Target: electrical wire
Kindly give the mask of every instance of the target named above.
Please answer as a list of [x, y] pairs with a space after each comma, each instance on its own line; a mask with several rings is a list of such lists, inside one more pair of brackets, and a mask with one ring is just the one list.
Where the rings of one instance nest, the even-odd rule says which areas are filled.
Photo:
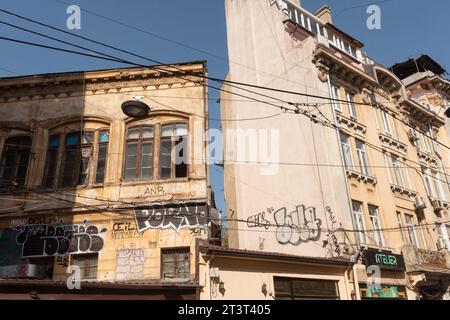
[[[279, 89], [240, 82], [232, 81], [210, 77], [202, 75], [193, 75], [201, 78], [227, 84], [232, 87], [261, 96], [279, 100], [279, 101], [288, 103], [297, 107], [298, 104], [286, 101], [272, 97], [246, 89], [235, 86], [237, 85], [246, 86], [248, 87], [273, 91], [281, 93], [285, 93], [307, 97], [327, 100], [337, 102], [353, 103], [355, 104], [381, 108], [380, 104], [374, 105], [370, 103], [361, 103], [353, 101], [332, 98], [318, 95], [314, 95]], [[162, 65], [168, 65], [159, 61], [142, 56], [129, 51], [118, 48], [104, 43], [71, 33], [65, 30], [51, 26], [47, 24], [28, 18], [19, 15], [0, 8], [0, 11], [39, 25], [47, 27], [81, 39], [119, 51], [148, 61]], [[402, 119], [397, 119], [401, 122], [411, 128], [419, 132], [428, 138], [437, 143], [450, 150], [450, 147], [442, 143], [425, 133], [417, 129]], [[124, 63], [132, 64], [141, 67], [148, 68], [150, 67], [130, 62], [119, 58], [115, 58], [120, 60]], [[233, 94], [237, 94], [232, 92], [226, 91], [221, 88], [217, 88], [206, 85], [214, 89]], [[186, 71], [180, 69], [175, 66], [179, 71], [184, 72]], [[111, 55], [103, 54], [106, 56], [112, 57]], [[167, 72], [167, 70], [163, 70], [163, 72]], [[63, 50], [60, 47], [59, 50]], [[49, 37], [44, 35], [43, 35], [45, 37]]]

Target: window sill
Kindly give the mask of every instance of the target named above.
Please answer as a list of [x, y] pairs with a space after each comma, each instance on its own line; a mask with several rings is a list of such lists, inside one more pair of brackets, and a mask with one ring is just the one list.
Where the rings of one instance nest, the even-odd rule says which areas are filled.
[[144, 180], [126, 181], [122, 181], [118, 184], [121, 186], [131, 186], [140, 185], [157, 184], [161, 184], [168, 183], [166, 184], [172, 183], [187, 182], [191, 179], [188, 177], [185, 177], [181, 178], [177, 178], [162, 180]]
[[385, 134], [381, 133], [379, 133], [379, 138], [381, 142], [389, 146], [389, 147], [393, 147], [398, 150], [404, 153], [408, 152], [407, 151], [407, 145]]
[[370, 184], [374, 186], [377, 184], [377, 179], [374, 177], [357, 172], [349, 169], [346, 169], [347, 177], [350, 178], [356, 179], [356, 180], [364, 182], [366, 184]]
[[416, 191], [410, 190], [406, 188], [399, 186], [391, 184], [391, 191], [394, 193], [398, 193], [402, 195], [405, 195], [411, 198], [413, 198], [417, 196], [418, 194]]

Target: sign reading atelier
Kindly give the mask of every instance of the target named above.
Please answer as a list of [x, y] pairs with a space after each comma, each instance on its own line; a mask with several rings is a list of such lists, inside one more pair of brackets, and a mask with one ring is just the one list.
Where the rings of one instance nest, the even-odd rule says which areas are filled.
[[406, 271], [403, 255], [394, 254], [390, 252], [374, 250], [370, 250], [365, 251], [365, 256], [366, 266], [375, 265], [379, 266], [381, 270], [382, 269], [396, 271]]
[[167, 229], [172, 228], [178, 232], [183, 228], [193, 229], [196, 228], [204, 228], [208, 225], [207, 214], [207, 208], [205, 204], [190, 203], [184, 202], [177, 203], [164, 204], [156, 203], [146, 206], [142, 206], [134, 210], [136, 220], [136, 224], [138, 232], [141, 233], [149, 229]]

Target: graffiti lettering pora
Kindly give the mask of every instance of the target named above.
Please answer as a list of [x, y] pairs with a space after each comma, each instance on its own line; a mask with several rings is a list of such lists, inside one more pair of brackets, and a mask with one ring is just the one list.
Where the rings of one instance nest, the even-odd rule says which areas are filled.
[[82, 224], [65, 224], [61, 221], [56, 225], [38, 224], [26, 225], [17, 227], [18, 234], [16, 238], [17, 243], [23, 246], [22, 255], [24, 257], [48, 256], [63, 255], [70, 253], [85, 253], [98, 252], [103, 248], [104, 242], [101, 234], [107, 232], [106, 228], [101, 229], [94, 225], [87, 225], [88, 220], [84, 219]]

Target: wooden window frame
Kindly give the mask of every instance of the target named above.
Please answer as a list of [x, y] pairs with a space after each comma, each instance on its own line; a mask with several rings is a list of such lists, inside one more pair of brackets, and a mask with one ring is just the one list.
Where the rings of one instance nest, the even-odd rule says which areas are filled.
[[[75, 265], [79, 267], [80, 269], [80, 276], [82, 281], [85, 280], [91, 281], [93, 280], [97, 280], [98, 276], [99, 258], [99, 253], [75, 253], [70, 255], [70, 265]], [[86, 268], [74, 263], [76, 259], [82, 257], [96, 257], [96, 261], [97, 263], [95, 267], [95, 271], [96, 275], [95, 278], [88, 278], [84, 277]], [[88, 268], [94, 268], [89, 266]]]
[[[123, 161], [122, 180], [126, 182], [152, 181], [155, 180], [155, 164], [156, 138], [157, 126], [149, 124], [140, 124], [136, 125], [131, 125], [126, 128], [125, 136], [124, 155]], [[152, 142], [152, 166], [151, 175], [150, 179], [142, 179], [142, 145], [146, 142]], [[135, 178], [130, 180], [126, 178], [126, 172], [127, 168], [126, 165], [128, 154], [127, 150], [129, 142], [137, 143], [136, 164], [136, 171]], [[128, 134], [131, 129], [139, 129], [139, 137], [136, 139], [129, 139]], [[143, 138], [143, 128], [152, 128], [153, 134], [151, 138]]]
[[[176, 131], [176, 125], [185, 125], [187, 130], [187, 136], [183, 136], [187, 138], [187, 150], [183, 150], [187, 153], [188, 160], [190, 155], [189, 152], [190, 132], [189, 123], [186, 121], [174, 121], [172, 122], [160, 123], [158, 142], [159, 151], [158, 154], [158, 178], [163, 181], [180, 179], [184, 179], [189, 177], [189, 160], [186, 164], [186, 176], [182, 177], [176, 177], [176, 164], [173, 158], [173, 152], [175, 149], [177, 138], [183, 137], [175, 135]], [[171, 174], [169, 178], [161, 178], [161, 164], [160, 162], [162, 149], [161, 146], [161, 142], [163, 138], [169, 138], [162, 136], [163, 127], [172, 126], [172, 135], [170, 136], [171, 142]]]
[[[190, 270], [191, 268], [191, 252], [190, 247], [169, 247], [167, 248], [161, 248], [160, 251], [160, 277], [162, 280], [167, 279], [165, 280], [170, 279], [177, 280], [190, 278], [191, 274]], [[165, 278], [164, 273], [164, 254], [171, 251], [173, 251], [170, 253], [176, 254], [177, 251], [186, 251], [183, 253], [187, 254], [188, 260], [188, 268], [187, 273], [188, 277], [186, 278], [177, 277], [173, 278]], [[178, 263], [175, 268], [176, 269]]]
[[[110, 137], [107, 142], [99, 143], [99, 136], [101, 132], [108, 132], [110, 135], [110, 127], [100, 127], [102, 128], [94, 129], [73, 130], [66, 132], [54, 132], [49, 135], [43, 176], [41, 184], [43, 188], [50, 190], [55, 189], [61, 189], [82, 187], [103, 185], [107, 174], [107, 165], [109, 156], [110, 140]], [[63, 158], [66, 151], [66, 146], [67, 136], [78, 132], [79, 136], [78, 146], [80, 154], [80, 158], [78, 163], [78, 167], [77, 181], [76, 185], [70, 186], [62, 186], [61, 182], [63, 166]], [[46, 186], [46, 179], [48, 175], [47, 170], [47, 163], [49, 155], [49, 149], [50, 139], [54, 136], [58, 136], [59, 138], [53, 175], [52, 186]], [[96, 182], [96, 178], [98, 162], [98, 153], [100, 144], [106, 144], [107, 148], [105, 161], [104, 180], [100, 183]], [[89, 160], [86, 179], [84, 184], [79, 184], [82, 166], [82, 149], [87, 146], [91, 146], [91, 154]], [[85, 133], [92, 133], [92, 143], [83, 143], [83, 138]]]
[[[30, 165], [31, 154], [31, 149], [33, 141], [33, 137], [29, 135], [23, 134], [9, 137], [4, 140], [4, 144], [2, 152], [0, 159], [0, 164], [1, 166], [7, 151], [14, 151], [15, 163], [12, 165], [14, 166], [15, 174], [8, 178], [7, 181], [15, 182], [22, 186], [26, 186]], [[24, 150], [26, 154], [27, 152], [26, 170], [23, 177], [23, 182], [17, 182], [19, 171], [20, 166], [21, 168], [21, 155]], [[29, 145], [22, 145], [11, 143], [11, 149], [13, 150], [8, 150], [8, 140], [13, 140], [16, 139], [29, 139]], [[1, 179], [3, 179], [4, 173], [2, 170], [2, 173]], [[2, 180], [1, 183], [6, 182]], [[16, 162], [18, 158], [19, 162]]]

